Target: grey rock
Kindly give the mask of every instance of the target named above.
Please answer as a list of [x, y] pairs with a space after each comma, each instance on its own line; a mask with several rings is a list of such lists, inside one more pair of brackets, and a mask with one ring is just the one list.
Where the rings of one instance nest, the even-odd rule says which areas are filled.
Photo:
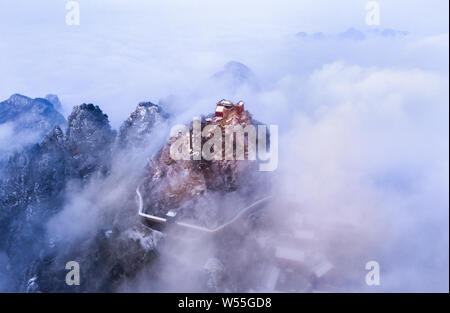
[[121, 148], [134, 147], [139, 147], [145, 144], [152, 139], [151, 137], [152, 131], [163, 125], [169, 117], [167, 113], [159, 106], [150, 102], [141, 102], [131, 114], [127, 120], [121, 125], [117, 138], [118, 144]]
[[[96, 106], [83, 104], [74, 108], [69, 118], [69, 124], [65, 135], [59, 125], [52, 129], [41, 142], [14, 154], [9, 160], [4, 170], [4, 174], [0, 182], [0, 250], [6, 251], [15, 275], [20, 275], [32, 260], [39, 256], [44, 246], [48, 246], [45, 240], [45, 222], [64, 207], [64, 190], [69, 180], [78, 180], [81, 184], [96, 172], [103, 176], [108, 172], [111, 156], [111, 149], [116, 133], [111, 129], [107, 116]], [[14, 103], [26, 106], [28, 102], [27, 97], [13, 96]]]
[[68, 119], [68, 128], [66, 136], [66, 146], [71, 157], [72, 169], [78, 175], [82, 178], [87, 178], [90, 174], [99, 170], [104, 174], [106, 174], [110, 165], [112, 144], [115, 138], [115, 131], [111, 129], [107, 115], [103, 113], [99, 107], [92, 104], [83, 104], [74, 108]]
[[0, 124], [8, 122], [14, 122], [17, 126], [17, 130], [28, 129], [39, 132], [43, 136], [55, 126], [66, 126], [66, 119], [59, 113], [52, 103], [46, 99], [40, 98], [33, 99], [19, 94], [14, 94], [7, 100], [0, 102]]

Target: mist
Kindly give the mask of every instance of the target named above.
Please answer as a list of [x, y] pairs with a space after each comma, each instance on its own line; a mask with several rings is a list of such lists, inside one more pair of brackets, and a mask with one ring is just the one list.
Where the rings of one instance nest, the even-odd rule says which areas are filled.
[[[85, 102], [100, 105], [116, 130], [140, 101], [159, 103], [171, 116], [167, 126], [155, 131], [150, 146], [115, 154], [110, 176], [92, 178], [86, 186], [69, 185], [65, 208], [47, 224], [51, 239], [64, 245], [85, 240], [113, 224], [130, 225], [136, 220], [135, 189], [149, 158], [156, 153], [168, 137], [171, 124], [189, 124], [194, 116], [212, 113], [216, 102], [223, 98], [245, 101], [247, 110], [260, 122], [279, 126], [279, 168], [272, 174], [274, 199], [266, 213], [278, 222], [269, 227], [269, 233], [278, 233], [285, 228], [306, 229], [314, 233], [317, 251], [325, 255], [346, 280], [339, 281], [339, 291], [448, 291], [449, 229], [449, 119], [449, 44], [447, 2], [403, 1], [381, 1], [381, 26], [365, 25], [364, 1], [325, 1], [319, 5], [314, 1], [282, 1], [275, 5], [270, 1], [162, 2], [115, 1], [107, 4], [100, 1], [80, 1], [80, 26], [72, 27], [65, 25], [64, 1], [41, 1], [37, 4], [7, 1], [0, 5], [1, 66], [5, 78], [0, 85], [0, 96], [5, 99], [15, 92], [34, 97], [49, 93], [58, 94], [67, 116], [74, 105]], [[170, 233], [163, 235], [155, 232], [155, 238], [163, 238], [158, 261], [118, 287], [118, 291], [181, 291], [202, 290], [197, 281], [208, 272], [208, 262], [246, 278], [238, 264], [227, 264], [216, 238], [201, 238], [179, 241]], [[216, 80], [215, 75], [230, 61], [240, 62], [251, 70], [254, 83], [236, 83], [231, 76]], [[365, 263], [372, 260], [380, 262], [382, 286], [375, 290], [364, 284]], [[10, 125], [0, 125], [1, 154], [14, 148]], [[253, 240], [249, 239], [235, 250], [235, 259], [242, 260], [256, 247]], [[407, 35], [385, 37], [371, 35], [374, 28], [407, 31]], [[352, 26], [366, 35], [363, 40], [342, 37], [343, 33]], [[148, 279], [155, 271], [160, 275], [155, 279]], [[174, 268], [184, 268], [181, 276]], [[313, 38], [320, 31], [324, 36]], [[295, 36], [302, 31], [306, 36]]]

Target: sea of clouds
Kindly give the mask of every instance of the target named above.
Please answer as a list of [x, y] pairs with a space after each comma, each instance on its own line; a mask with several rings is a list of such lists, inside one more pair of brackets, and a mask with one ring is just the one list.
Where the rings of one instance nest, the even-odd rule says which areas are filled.
[[[67, 115], [75, 104], [90, 102], [101, 106], [116, 129], [141, 100], [160, 101], [173, 117], [171, 123], [188, 123], [194, 116], [212, 112], [217, 99], [245, 100], [247, 109], [260, 121], [280, 126], [279, 167], [275, 174], [277, 182], [276, 195], [299, 205], [279, 208], [288, 215], [299, 207], [323, 242], [345, 234], [342, 225], [352, 225], [358, 235], [358, 244], [348, 241], [348, 257], [380, 262], [382, 271], [380, 291], [448, 291], [449, 133], [449, 67], [448, 3], [434, 0], [432, 6], [425, 1], [380, 1], [381, 25], [376, 27], [407, 31], [408, 35], [388, 36], [367, 36], [361, 41], [339, 35], [352, 26], [366, 35], [375, 27], [365, 25], [365, 1], [305, 1], [257, 2], [163, 1], [146, 4], [136, 1], [80, 1], [80, 26], [65, 26], [64, 1], [44, 1], [34, 4], [16, 0], [13, 5], [0, 4], [0, 61], [1, 73], [0, 96], [5, 99], [15, 92], [35, 97], [50, 93], [58, 93]], [[258, 82], [257, 87], [244, 85], [231, 89], [210, 78], [230, 60], [242, 62], [252, 70]], [[59, 228], [64, 217], [70, 218], [84, 202], [73, 196], [65, 211], [57, 217]], [[297, 32], [324, 33], [320, 38], [296, 36]], [[11, 135], [7, 125], [0, 128], [0, 139]], [[71, 230], [70, 236], [78, 237], [77, 232], [86, 232], [88, 226]], [[90, 202], [99, 196], [90, 188]], [[361, 237], [368, 244], [360, 246]]]

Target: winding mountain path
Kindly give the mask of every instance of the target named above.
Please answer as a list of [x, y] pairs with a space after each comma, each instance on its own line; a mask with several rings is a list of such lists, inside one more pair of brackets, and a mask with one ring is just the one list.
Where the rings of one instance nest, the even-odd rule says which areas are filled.
[[[173, 223], [179, 226], [203, 232], [210, 233], [215, 233], [219, 232], [234, 223], [246, 214], [256, 210], [261, 209], [263, 204], [267, 203], [273, 196], [268, 196], [259, 200], [239, 211], [232, 219], [225, 223], [213, 229], [205, 227], [197, 226], [192, 224], [176, 221]], [[169, 221], [165, 218], [159, 217], [151, 215], [144, 213], [144, 207], [142, 195], [140, 189], [142, 183], [137, 186], [136, 193], [138, 197], [138, 213], [140, 217], [146, 220], [154, 223], [158, 223], [164, 225]]]

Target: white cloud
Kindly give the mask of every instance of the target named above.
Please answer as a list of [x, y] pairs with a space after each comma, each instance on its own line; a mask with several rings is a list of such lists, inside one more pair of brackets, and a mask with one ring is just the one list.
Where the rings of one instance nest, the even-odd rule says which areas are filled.
[[[345, 238], [346, 231], [340, 230], [339, 225], [351, 225], [357, 229], [358, 241], [364, 238], [365, 248], [348, 242], [346, 252], [351, 260], [371, 257], [378, 261], [384, 269], [385, 280], [381, 288], [388, 291], [427, 291], [448, 289], [448, 130], [448, 78], [435, 73], [418, 70], [402, 70], [366, 68], [338, 63], [326, 65], [312, 74], [307, 84], [308, 88], [306, 104], [310, 110], [296, 115], [294, 126], [285, 136], [279, 154], [285, 158], [280, 160], [281, 176], [280, 188], [281, 198], [296, 199], [298, 207], [302, 208], [325, 243], [339, 237]], [[354, 267], [345, 269], [350, 273], [360, 270]], [[330, 250], [331, 257], [339, 252]], [[427, 268], [421, 265], [426, 260]], [[360, 288], [364, 288], [362, 279]]]
[[36, 143], [40, 137], [40, 134], [29, 130], [25, 130], [19, 131], [21, 125], [16, 125], [16, 123], [8, 122], [9, 123], [0, 124], [0, 159], [7, 157], [12, 153], [16, 151], [20, 151], [24, 147], [30, 144]]
[[[85, 102], [97, 103], [109, 116], [116, 128], [141, 100], [155, 101], [171, 95], [177, 96], [171, 109], [176, 113], [174, 122], [187, 123], [193, 116], [213, 111], [214, 102], [222, 98], [244, 99], [247, 108], [261, 121], [280, 125], [280, 194], [292, 200], [310, 219], [325, 245], [340, 235], [347, 239], [348, 259], [361, 262], [370, 257], [379, 261], [382, 267], [382, 285], [385, 290], [448, 290], [448, 176], [449, 166], [448, 143], [448, 1], [381, 1], [381, 27], [410, 31], [408, 38], [369, 38], [362, 42], [326, 38], [320, 41], [305, 42], [293, 37], [298, 31], [337, 33], [352, 27], [363, 28], [365, 1], [327, 1], [318, 7], [317, 1], [282, 1], [275, 6], [272, 1], [203, 1], [148, 2], [144, 5], [141, 1], [81, 1], [81, 25], [76, 29], [65, 25], [64, 4], [53, 1], [12, 1], [0, 3], [0, 67], [7, 80], [0, 85], [0, 96], [4, 99], [17, 92], [33, 97], [48, 93], [58, 93], [68, 114], [73, 106]], [[120, 196], [134, 191], [124, 189], [127, 170], [117, 165], [117, 172], [101, 184], [95, 180], [89, 189], [75, 192], [65, 211], [53, 219], [49, 227], [60, 237], [74, 238], [101, 227], [95, 220], [98, 215], [105, 214]], [[207, 79], [231, 59], [243, 62], [255, 72], [261, 87], [258, 91], [242, 88], [232, 94]], [[0, 149], [10, 149], [16, 141], [10, 125], [0, 125]], [[351, 263], [350, 272], [357, 272], [359, 263]], [[348, 236], [350, 228], [359, 236]], [[287, 216], [292, 206], [285, 207]], [[139, 168], [130, 176], [139, 175]], [[75, 218], [80, 224], [70, 224]]]

